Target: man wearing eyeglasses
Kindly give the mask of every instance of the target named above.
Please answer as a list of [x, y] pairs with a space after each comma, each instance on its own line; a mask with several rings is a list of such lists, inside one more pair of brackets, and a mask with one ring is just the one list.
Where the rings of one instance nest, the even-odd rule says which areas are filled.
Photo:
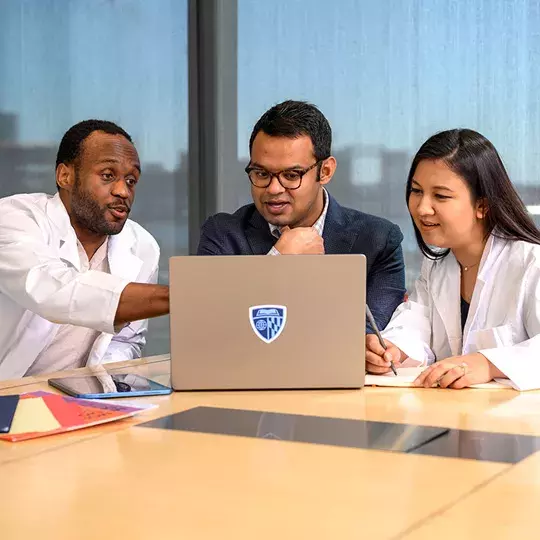
[[202, 227], [197, 255], [240, 255], [341, 254], [357, 253], [367, 255], [367, 301], [379, 327], [384, 329], [396, 307], [404, 300], [404, 266], [401, 244], [403, 237], [398, 226], [384, 219], [343, 207], [329, 194], [325, 187], [331, 180], [336, 168], [336, 160], [331, 154], [332, 130], [327, 120], [317, 107], [308, 103], [296, 101], [286, 101], [269, 109], [256, 124], [250, 137], [250, 161], [245, 170], [249, 178], [253, 203], [241, 208], [233, 214], [219, 213], [209, 218]]

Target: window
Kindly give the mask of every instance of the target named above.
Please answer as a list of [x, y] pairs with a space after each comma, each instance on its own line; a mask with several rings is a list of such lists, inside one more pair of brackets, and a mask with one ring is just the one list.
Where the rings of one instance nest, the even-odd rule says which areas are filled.
[[[187, 254], [188, 244], [187, 157], [187, 0], [6, 0], [0, 6], [0, 196], [24, 192], [55, 192], [54, 166], [57, 148], [63, 134], [72, 125], [84, 119], [95, 118], [114, 121], [131, 134], [141, 157], [143, 174], [138, 185], [132, 217], [154, 235], [161, 248], [160, 282], [168, 284], [168, 258], [174, 254]], [[168, 318], [162, 317], [150, 321], [149, 339], [144, 354], [160, 354], [169, 352]]]
[[[540, 177], [538, 173], [540, 146], [540, 107], [538, 99], [540, 84], [540, 4], [538, 0], [450, 2], [446, 0], [342, 0], [335, 2], [324, 0], [276, 0], [269, 2], [238, 0], [238, 165], [247, 163], [249, 136], [254, 123], [267, 108], [285, 99], [305, 99], [319, 106], [332, 125], [338, 168], [329, 190], [342, 204], [385, 217], [399, 224], [405, 235], [404, 246], [409, 290], [419, 272], [421, 260], [414, 238], [404, 196], [406, 178], [413, 155], [427, 138], [437, 131], [459, 127], [468, 127], [479, 131], [491, 140], [500, 152], [525, 202], [533, 212], [540, 213]], [[249, 199], [249, 189], [240, 185], [244, 202]]]

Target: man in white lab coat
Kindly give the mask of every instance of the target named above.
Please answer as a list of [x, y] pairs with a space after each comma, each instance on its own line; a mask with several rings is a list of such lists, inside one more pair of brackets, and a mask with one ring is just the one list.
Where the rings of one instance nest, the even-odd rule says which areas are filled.
[[71, 127], [62, 138], [57, 157], [56, 170], [57, 195], [23, 194], [0, 199], [0, 380], [140, 357], [147, 330], [147, 318], [169, 313], [169, 287], [156, 285], [160, 250], [153, 237], [139, 225], [128, 219], [141, 171], [139, 157], [130, 137], [122, 128], [108, 121], [88, 120]]

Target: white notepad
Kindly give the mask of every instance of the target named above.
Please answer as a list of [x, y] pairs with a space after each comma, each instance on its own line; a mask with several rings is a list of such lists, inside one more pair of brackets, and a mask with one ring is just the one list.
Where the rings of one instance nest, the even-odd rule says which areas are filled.
[[[413, 382], [426, 367], [406, 367], [404, 368], [397, 368], [398, 375], [396, 377], [392, 372], [382, 375], [365, 374], [365, 386], [377, 386], [400, 387], [413, 387]], [[487, 389], [500, 388], [508, 389], [513, 387], [508, 379], [494, 379], [496, 380], [486, 383], [472, 385], [471, 388]]]

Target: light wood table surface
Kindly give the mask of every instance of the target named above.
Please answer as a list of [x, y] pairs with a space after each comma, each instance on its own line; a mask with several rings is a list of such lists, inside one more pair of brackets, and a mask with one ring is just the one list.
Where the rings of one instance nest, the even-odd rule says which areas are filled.
[[[423, 425], [540, 436], [540, 392], [520, 394], [512, 390], [465, 390], [366, 388], [360, 391], [205, 392], [183, 393], [137, 399], [159, 406], [134, 418], [105, 425], [19, 443], [0, 442], [0, 539], [178, 539], [387, 539], [538, 538], [535, 508], [540, 498], [540, 452], [514, 464], [272, 440], [135, 427], [139, 423], [202, 405], [208, 406]], [[169, 364], [167, 355], [107, 366], [110, 371], [137, 373], [169, 384]], [[0, 382], [0, 394], [53, 389], [46, 384], [47, 376]]]

